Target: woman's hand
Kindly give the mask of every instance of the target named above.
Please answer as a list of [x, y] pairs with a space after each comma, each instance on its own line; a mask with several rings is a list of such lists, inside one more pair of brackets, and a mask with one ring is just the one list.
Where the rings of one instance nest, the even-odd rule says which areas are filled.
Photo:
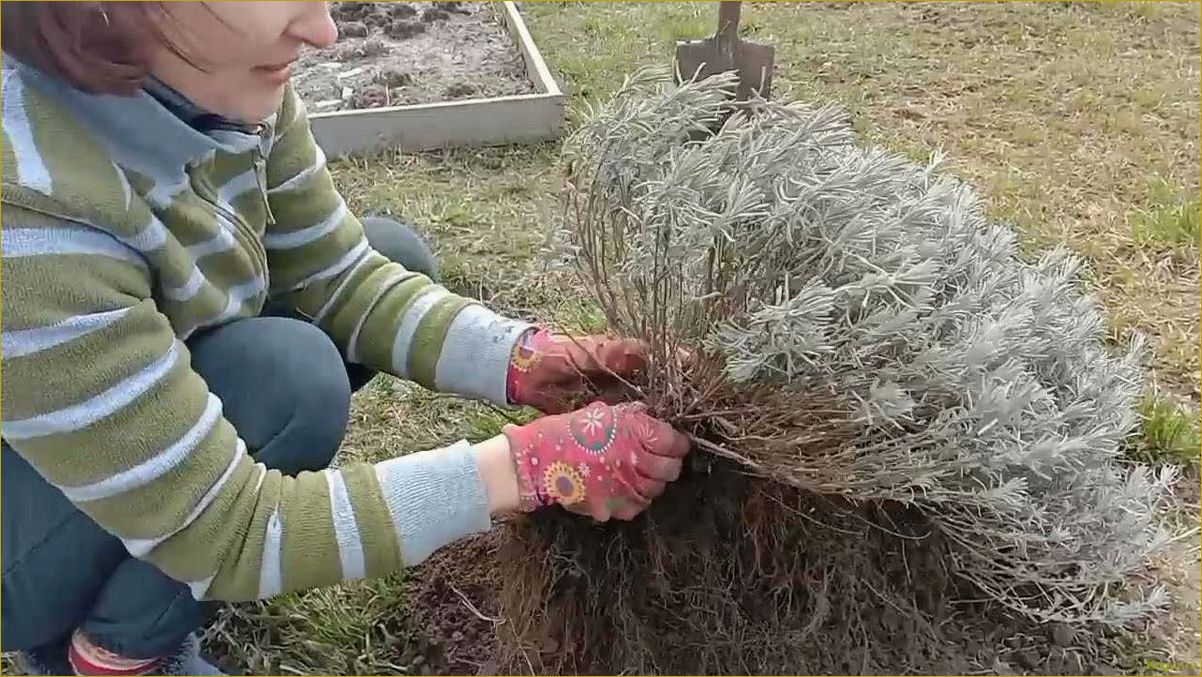
[[688, 439], [669, 425], [646, 414], [642, 405], [611, 406], [601, 401], [574, 412], [542, 418], [523, 426], [508, 426], [504, 431], [516, 469], [520, 510], [529, 512], [543, 506], [558, 504], [571, 511], [603, 521], [613, 518], [628, 520], [636, 516], [680, 474], [683, 460], [690, 448]]
[[576, 338], [553, 334], [537, 328], [527, 333], [515, 348], [509, 367], [507, 385], [510, 404], [534, 407], [545, 413], [556, 414], [570, 411], [592, 400], [597, 399], [613, 404], [629, 399], [631, 394], [627, 383], [646, 367], [646, 347], [642, 342], [631, 339], [613, 339], [601, 337]]

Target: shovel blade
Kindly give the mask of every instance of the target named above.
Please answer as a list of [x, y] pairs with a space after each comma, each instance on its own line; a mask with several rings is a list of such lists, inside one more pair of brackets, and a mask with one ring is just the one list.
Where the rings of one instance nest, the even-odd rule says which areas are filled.
[[765, 99], [769, 98], [774, 61], [774, 47], [744, 42], [735, 43], [733, 54], [720, 48], [716, 39], [712, 39], [677, 43], [676, 58], [677, 78], [683, 81], [704, 79], [723, 72], [736, 71], [739, 81], [736, 92], [735, 100], [746, 101], [757, 96]]
[[739, 100], [747, 100], [755, 96], [765, 99], [769, 98], [775, 61], [775, 51], [772, 46], [745, 42], [739, 42], [736, 47], [735, 67], [739, 72], [740, 84], [738, 96]]
[[731, 56], [720, 49], [716, 39], [710, 39], [677, 43], [676, 54], [677, 77], [682, 81], [701, 80], [723, 72], [733, 70], [733, 60]]

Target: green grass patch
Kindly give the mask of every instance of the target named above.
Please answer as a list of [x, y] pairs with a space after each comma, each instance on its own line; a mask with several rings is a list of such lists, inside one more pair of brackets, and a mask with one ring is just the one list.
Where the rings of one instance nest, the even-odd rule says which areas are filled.
[[452, 198], [439, 204], [432, 216], [435, 221], [454, 227], [469, 227], [482, 220], [483, 214], [471, 203], [464, 200]]
[[313, 675], [429, 674], [425, 656], [428, 650], [414, 620], [406, 610], [405, 589], [399, 575], [278, 597], [266, 602], [225, 609], [206, 633], [207, 644], [223, 659], [246, 668], [246, 674]]
[[537, 411], [527, 408], [505, 411], [487, 408], [473, 413], [466, 418], [466, 432], [465, 437], [469, 442], [477, 443], [500, 435], [504, 427], [511, 424], [520, 425], [527, 423], [538, 417]]
[[606, 334], [609, 330], [608, 321], [601, 309], [595, 304], [581, 300], [572, 299], [563, 303], [556, 314], [555, 321], [557, 327], [562, 331], [575, 334]]
[[1174, 188], [1162, 179], [1156, 179], [1149, 187], [1148, 206], [1134, 213], [1130, 219], [1133, 239], [1142, 247], [1158, 251], [1195, 252], [1199, 249], [1201, 204], [1197, 195], [1186, 197], [1183, 192]]
[[662, 40], [674, 45], [676, 41], [701, 39], [711, 37], [715, 32], [717, 25], [716, 17], [711, 8], [706, 3], [694, 8], [688, 8], [662, 16], [659, 21], [659, 34]]
[[1173, 246], [1186, 246], [1196, 249], [1199, 244], [1199, 216], [1200, 204], [1198, 198], [1180, 205], [1157, 209], [1143, 218], [1137, 220], [1136, 234], [1147, 241]]
[[1142, 421], [1142, 428], [1136, 453], [1139, 460], [1155, 463], [1169, 463], [1185, 465], [1198, 465], [1202, 441], [1199, 437], [1198, 418], [1177, 404], [1163, 396], [1153, 394], [1145, 397], [1138, 408]]

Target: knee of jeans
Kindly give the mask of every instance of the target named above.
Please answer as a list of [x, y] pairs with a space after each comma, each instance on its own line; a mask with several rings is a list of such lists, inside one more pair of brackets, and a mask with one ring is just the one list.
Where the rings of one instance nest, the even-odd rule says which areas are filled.
[[[294, 402], [293, 417], [282, 433], [295, 442], [288, 446], [292, 451], [290, 459], [266, 463], [270, 467], [292, 475], [304, 471], [317, 471], [328, 467], [335, 457], [345, 435], [349, 420], [350, 389], [348, 383], [345, 395], [334, 398], [317, 396], [311, 392], [298, 395]], [[342, 383], [347, 384], [345, 373], [342, 377]]]
[[321, 329], [309, 323], [288, 318], [260, 317], [236, 322], [202, 339], [193, 352], [193, 364], [226, 405], [226, 414], [259, 460], [271, 468], [290, 474], [327, 467], [340, 446], [348, 423], [351, 392], [345, 362], [337, 347]]
[[291, 416], [279, 434], [288, 438], [287, 448], [294, 450], [295, 457], [271, 466], [293, 474], [305, 470], [314, 471], [328, 467], [340, 446], [348, 426], [351, 389], [345, 363], [332, 343], [314, 327], [313, 332], [320, 334], [322, 341], [314, 341], [312, 346], [298, 346], [298, 356], [309, 356], [300, 360], [289, 381], [287, 389]]
[[423, 274], [435, 281], [440, 281], [438, 263], [428, 244], [413, 227], [385, 217], [365, 217], [362, 222], [366, 238], [373, 249], [390, 260], [400, 264], [408, 270]]

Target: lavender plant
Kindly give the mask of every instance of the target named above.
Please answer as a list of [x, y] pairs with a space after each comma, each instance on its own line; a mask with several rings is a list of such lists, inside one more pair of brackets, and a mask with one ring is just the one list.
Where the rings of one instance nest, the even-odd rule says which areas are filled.
[[[1036, 622], [1124, 624], [1165, 605], [1162, 588], [1135, 590], [1125, 584], [1168, 539], [1155, 517], [1172, 476], [1122, 462], [1119, 448], [1136, 427], [1144, 348], [1137, 340], [1117, 353], [1105, 346], [1102, 312], [1078, 287], [1078, 262], [1062, 249], [1029, 261], [1020, 256], [1013, 231], [989, 220], [972, 188], [940, 172], [941, 157], [924, 166], [886, 150], [859, 145], [845, 114], [835, 107], [763, 102], [731, 110], [732, 78], [722, 77], [676, 86], [661, 72], [638, 73], [607, 105], [593, 110], [566, 146], [570, 191], [564, 238], [614, 330], [647, 338], [655, 355], [641, 390], [658, 413], [694, 433], [698, 445], [767, 483], [794, 490], [810, 504], [846, 506], [809, 513], [804, 519], [837, 529], [852, 505], [920, 516], [923, 533], [938, 535], [940, 567], [975, 594]], [[782, 507], [773, 519], [800, 521]]]

